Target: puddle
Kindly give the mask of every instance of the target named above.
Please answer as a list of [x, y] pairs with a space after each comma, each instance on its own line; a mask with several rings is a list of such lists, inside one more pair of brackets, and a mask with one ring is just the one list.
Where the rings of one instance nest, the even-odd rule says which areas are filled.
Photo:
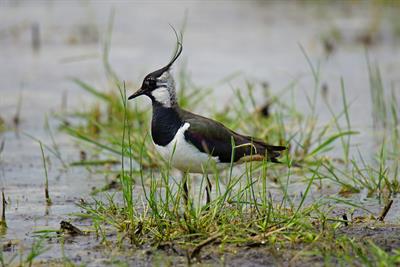
[[[99, 88], [107, 89], [101, 57], [101, 41], [106, 30], [110, 10], [114, 7], [116, 12], [110, 60], [120, 78], [136, 85], [145, 74], [164, 64], [170, 56], [175, 41], [168, 24], [180, 25], [187, 11], [188, 20], [184, 40], [184, 51], [180, 66], [186, 64], [196, 85], [211, 85], [238, 71], [245, 75], [226, 84], [217, 86], [209, 99], [225, 99], [226, 103], [234, 96], [230, 86], [239, 87], [244, 83], [243, 77], [268, 82], [273, 93], [278, 92], [292, 81], [298, 79], [296, 94], [298, 109], [310, 112], [305, 95], [312, 95], [313, 76], [299, 45], [305, 49], [312, 62], [321, 64], [321, 84], [326, 84], [326, 98], [336, 112], [341, 110], [340, 77], [345, 81], [347, 99], [352, 103], [349, 111], [353, 127], [360, 132], [356, 143], [367, 145], [357, 147], [364, 154], [376, 147], [372, 127], [372, 109], [365, 52], [360, 40], [368, 44], [368, 53], [372, 62], [379, 61], [385, 85], [398, 87], [400, 62], [399, 36], [395, 34], [391, 11], [371, 4], [349, 5], [316, 5], [297, 3], [265, 3], [261, 1], [235, 3], [225, 2], [196, 2], [173, 4], [119, 4], [79, 2], [33, 3], [26, 1], [3, 1], [0, 5], [0, 57], [5, 64], [0, 68], [0, 115], [9, 129], [13, 128], [13, 118], [17, 110], [18, 100], [21, 96], [20, 124], [17, 131], [9, 130], [0, 134], [0, 141], [5, 139], [5, 148], [1, 156], [0, 171], [1, 183], [9, 203], [6, 210], [8, 229], [1, 239], [4, 244], [16, 241], [28, 250], [34, 240], [34, 231], [41, 229], [58, 229], [61, 221], [74, 218], [68, 214], [80, 211], [75, 204], [82, 198], [88, 199], [93, 187], [100, 188], [106, 183], [104, 177], [91, 175], [83, 168], [65, 168], [57, 158], [45, 150], [49, 163], [49, 189], [53, 204], [47, 209], [44, 194], [44, 171], [39, 144], [24, 134], [28, 134], [51, 146], [51, 139], [44, 126], [47, 117], [63, 159], [66, 163], [79, 160], [80, 150], [71, 138], [57, 131], [58, 123], [53, 116], [58, 113], [72, 111], [88, 105], [93, 99], [66, 78], [78, 77]], [[48, 241], [45, 246], [47, 250], [39, 259], [45, 260], [63, 259], [63, 252], [72, 262], [96, 265], [110, 263], [110, 258], [120, 261], [131, 261], [122, 254], [100, 245], [97, 238], [76, 237], [66, 240], [62, 246], [59, 240]], [[258, 250], [240, 251], [229, 258], [233, 263], [247, 265], [246, 257], [259, 259], [254, 265], [272, 264], [270, 254]], [[145, 250], [134, 252], [139, 265], [145, 265], [162, 259], [165, 255]], [[323, 121], [332, 118], [322, 98], [318, 96], [318, 118]], [[396, 222], [400, 200], [396, 199], [387, 219]], [[200, 113], [208, 114], [207, 108], [222, 109], [219, 101], [211, 101]], [[365, 204], [378, 213], [382, 207], [373, 200]], [[18, 252], [18, 246], [12, 246], [4, 252], [7, 258]], [[364, 34], [379, 20], [376, 32], [370, 38]], [[84, 227], [87, 222], [73, 219], [77, 227]], [[259, 104], [263, 104], [263, 92], [257, 92]], [[172, 262], [185, 263], [184, 259], [171, 257]], [[220, 262], [211, 255], [209, 262]], [[323, 43], [323, 38], [334, 38]], [[283, 99], [290, 99], [290, 95], [284, 95]], [[334, 39], [338, 31], [341, 36]]]

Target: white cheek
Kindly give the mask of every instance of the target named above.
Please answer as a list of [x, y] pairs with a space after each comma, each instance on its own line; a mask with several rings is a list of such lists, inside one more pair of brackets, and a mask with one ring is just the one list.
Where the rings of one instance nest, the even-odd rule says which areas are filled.
[[156, 89], [151, 92], [152, 96], [156, 99], [155, 100], [162, 104], [166, 106], [170, 106], [171, 105], [170, 100], [170, 94], [167, 88], [165, 87], [161, 87]]

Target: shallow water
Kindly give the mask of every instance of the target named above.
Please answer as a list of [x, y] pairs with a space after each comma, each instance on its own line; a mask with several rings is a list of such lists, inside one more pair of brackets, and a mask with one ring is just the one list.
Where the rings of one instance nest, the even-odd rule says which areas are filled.
[[[119, 4], [82, 2], [53, 2], [1, 1], [0, 6], [0, 56], [2, 63], [0, 70], [0, 114], [10, 130], [0, 135], [0, 141], [5, 139], [5, 149], [1, 156], [0, 171], [1, 183], [9, 203], [7, 210], [8, 230], [2, 240], [21, 240], [28, 248], [33, 239], [32, 231], [44, 228], [58, 228], [60, 221], [69, 218], [68, 214], [79, 210], [74, 203], [88, 197], [92, 187], [102, 187], [105, 177], [89, 176], [85, 169], [75, 168], [63, 169], [61, 163], [46, 150], [50, 161], [49, 172], [50, 194], [54, 204], [47, 210], [43, 193], [44, 171], [38, 143], [24, 134], [29, 134], [51, 146], [50, 136], [43, 126], [47, 116], [64, 161], [69, 162], [79, 159], [79, 149], [70, 138], [56, 130], [58, 123], [51, 115], [63, 111], [71, 111], [87, 105], [93, 100], [66, 78], [71, 76], [79, 78], [100, 88], [107, 89], [101, 56], [101, 42], [104, 37], [111, 9], [116, 8], [110, 60], [120, 78], [137, 85], [146, 73], [159, 67], [169, 59], [175, 40], [168, 23], [179, 27], [187, 14], [187, 24], [184, 39], [184, 50], [182, 58], [177, 64], [178, 68], [185, 63], [195, 83], [204, 86], [211, 85], [238, 71], [243, 74], [226, 84], [216, 86], [210, 101], [213, 108], [222, 109], [220, 97], [228, 104], [232, 96], [231, 86], [236, 87], [243, 85], [245, 78], [269, 82], [272, 93], [277, 92], [297, 78], [296, 105], [306, 113], [310, 110], [304, 94], [311, 95], [314, 87], [312, 74], [299, 45], [303, 46], [313, 63], [319, 62], [321, 70], [320, 79], [329, 88], [327, 98], [336, 111], [341, 111], [340, 78], [344, 79], [348, 99], [352, 104], [349, 111], [353, 127], [361, 132], [356, 143], [367, 144], [359, 147], [366, 155], [375, 145], [372, 129], [372, 112], [365, 52], [364, 46], [356, 40], [371, 28], [376, 29], [377, 42], [367, 48], [371, 62], [379, 61], [385, 86], [398, 88], [400, 79], [400, 38], [395, 32], [394, 10], [368, 4], [341, 5], [286, 3], [256, 1], [230, 2], [188, 2]], [[91, 250], [96, 242], [79, 240], [66, 245], [66, 249], [77, 262], [91, 260], [77, 259], [77, 250]], [[321, 41], [324, 36], [331, 38], [335, 30], [341, 33], [341, 41], [333, 41], [334, 51], [328, 56]], [[320, 121], [330, 120], [331, 116], [319, 94], [317, 111]], [[21, 95], [21, 120], [16, 133], [12, 121]], [[49, 244], [49, 250], [42, 257], [61, 256], [60, 244]], [[32, 33], [38, 24], [40, 42], [32, 43]], [[257, 91], [258, 104], [264, 104], [263, 92]], [[380, 206], [371, 201], [369, 205], [378, 210]], [[398, 220], [391, 211], [388, 216], [391, 220]], [[208, 114], [205, 108], [197, 112]], [[397, 199], [393, 206], [399, 205]], [[139, 99], [145, 103], [149, 100]]]

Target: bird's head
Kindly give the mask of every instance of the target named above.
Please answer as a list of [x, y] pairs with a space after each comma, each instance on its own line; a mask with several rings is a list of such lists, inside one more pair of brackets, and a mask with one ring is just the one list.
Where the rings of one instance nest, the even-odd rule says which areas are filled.
[[141, 88], [131, 95], [128, 99], [133, 99], [141, 95], [145, 95], [151, 98], [152, 101], [160, 104], [166, 107], [170, 107], [176, 105], [176, 100], [174, 79], [170, 72], [171, 67], [180, 55], [182, 51], [182, 45], [178, 38], [177, 47], [173, 57], [169, 63], [165, 66], [147, 75], [143, 80]]

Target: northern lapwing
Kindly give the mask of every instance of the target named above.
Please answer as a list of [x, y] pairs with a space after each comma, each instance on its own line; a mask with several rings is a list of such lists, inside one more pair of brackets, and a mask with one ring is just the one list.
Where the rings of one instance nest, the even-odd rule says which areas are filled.
[[[127, 99], [133, 99], [142, 95], [148, 96], [152, 102], [152, 110], [151, 135], [153, 143], [158, 151], [165, 160], [170, 161], [172, 166], [186, 173], [208, 173], [214, 170], [210, 165], [210, 162], [220, 169], [230, 166], [231, 162], [238, 164], [250, 161], [259, 161], [266, 160], [279, 163], [278, 158], [287, 147], [281, 146], [275, 146], [267, 144], [261, 140], [250, 136], [242, 135], [231, 130], [219, 122], [187, 111], [179, 107], [177, 100], [174, 79], [170, 72], [171, 67], [180, 55], [182, 51], [182, 43], [178, 40], [177, 48], [171, 61], [165, 66], [147, 75], [144, 79], [141, 88]], [[206, 175], [208, 184], [207, 189], [207, 203], [210, 202], [211, 183]], [[185, 200], [187, 203], [188, 191], [187, 184], [185, 179], [183, 185], [185, 193]]]

